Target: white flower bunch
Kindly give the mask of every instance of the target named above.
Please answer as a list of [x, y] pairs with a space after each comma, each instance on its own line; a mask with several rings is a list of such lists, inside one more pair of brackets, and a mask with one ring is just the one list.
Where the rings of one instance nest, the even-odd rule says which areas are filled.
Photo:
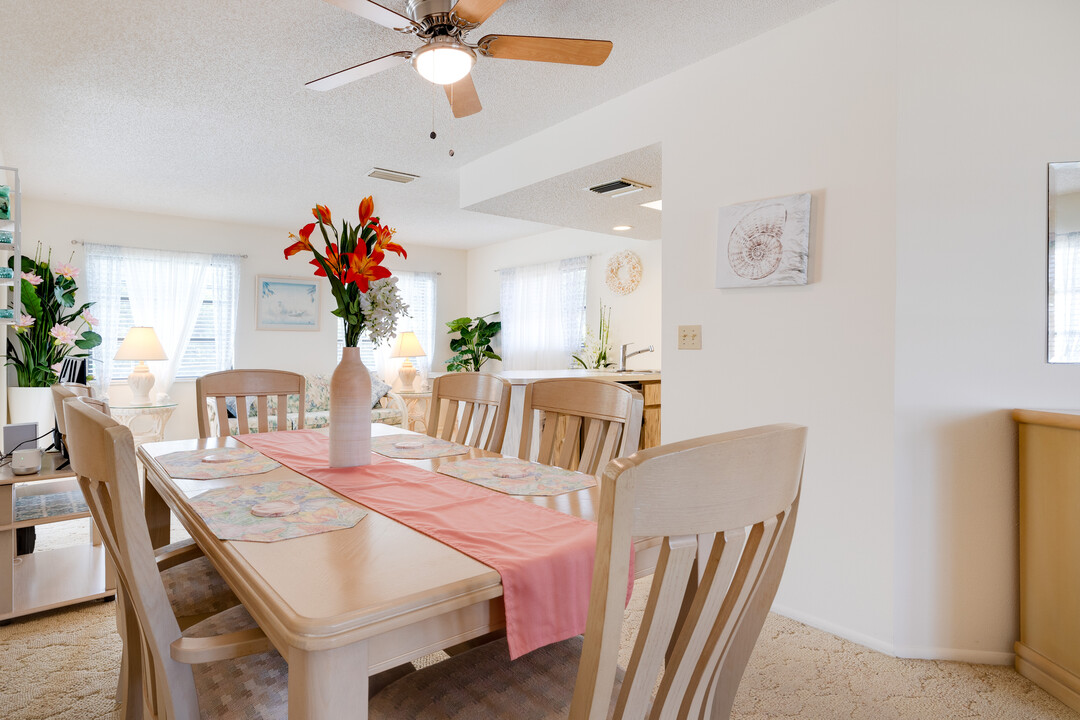
[[403, 300], [397, 285], [397, 277], [388, 278], [371, 281], [367, 292], [360, 295], [360, 306], [364, 326], [373, 345], [377, 346], [392, 339], [396, 334], [396, 323], [401, 316], [410, 316], [409, 307]]

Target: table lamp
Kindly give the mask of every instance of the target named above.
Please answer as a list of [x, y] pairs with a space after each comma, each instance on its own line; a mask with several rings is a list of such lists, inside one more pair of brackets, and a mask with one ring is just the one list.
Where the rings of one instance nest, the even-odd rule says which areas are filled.
[[411, 363], [411, 358], [426, 355], [413, 331], [407, 331], [399, 334], [391, 357], [405, 359], [399, 371], [398, 376], [404, 390], [412, 390], [414, 381], [417, 373], [415, 366]]
[[149, 393], [156, 380], [144, 361], [158, 361], [168, 359], [153, 327], [131, 327], [113, 359], [120, 360], [132, 360], [138, 362], [127, 380], [132, 393], [131, 404], [136, 405], [147, 405], [151, 403]]

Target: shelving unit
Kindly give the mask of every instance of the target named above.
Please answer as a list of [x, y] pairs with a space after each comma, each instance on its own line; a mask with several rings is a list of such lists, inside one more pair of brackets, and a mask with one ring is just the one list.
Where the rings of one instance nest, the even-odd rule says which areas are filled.
[[63, 460], [58, 453], [46, 453], [43, 457], [41, 471], [35, 475], [13, 476], [8, 465], [0, 468], [0, 552], [7, 560], [0, 564], [0, 622], [33, 613], [115, 595], [115, 573], [107, 559], [104, 547], [91, 528], [87, 544], [15, 556], [15, 535], [19, 528], [89, 517], [89, 512], [76, 510], [70, 513], [38, 516], [17, 521], [15, 509], [20, 497], [78, 490], [71, 469], [56, 470]]
[[[18, 169], [6, 166], [0, 166], [0, 185], [9, 187], [9, 197], [10, 219], [0, 219], [0, 264], [0, 275], [5, 275], [9, 257], [13, 257], [11, 277], [0, 277], [0, 286], [3, 290], [5, 302], [0, 303], [0, 326], [10, 326], [17, 320], [21, 311], [20, 281], [21, 265], [21, 187]], [[12, 237], [8, 243], [8, 233]]]
[[[18, 318], [21, 311], [21, 299], [20, 292], [22, 247], [21, 226], [21, 188], [18, 170], [12, 167], [0, 166], [0, 185], [9, 186], [9, 218], [0, 220], [0, 268], [6, 270], [8, 266], [8, 258], [13, 257], [11, 277], [0, 278], [0, 328], [5, 332], [0, 332], [0, 336], [6, 336], [6, 331]], [[0, 371], [0, 391], [6, 400], [0, 408], [0, 420], [7, 422], [7, 368]], [[9, 233], [11, 237], [10, 242], [6, 242]]]

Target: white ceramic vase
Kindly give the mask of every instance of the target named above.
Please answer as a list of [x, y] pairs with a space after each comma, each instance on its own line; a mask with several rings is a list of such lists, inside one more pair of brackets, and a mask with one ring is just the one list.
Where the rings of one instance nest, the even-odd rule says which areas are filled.
[[345, 347], [339, 364], [332, 374], [330, 385], [330, 400], [329, 455], [330, 467], [350, 467], [371, 464], [371, 378], [368, 370], [361, 360], [359, 348]]
[[[8, 397], [8, 412], [11, 423], [36, 422], [38, 426], [37, 435], [41, 435], [53, 428], [55, 421], [54, 407], [51, 388], [45, 387], [9, 387], [7, 391]], [[52, 436], [48, 435], [39, 441], [38, 446], [44, 448], [49, 447], [52, 443]]]

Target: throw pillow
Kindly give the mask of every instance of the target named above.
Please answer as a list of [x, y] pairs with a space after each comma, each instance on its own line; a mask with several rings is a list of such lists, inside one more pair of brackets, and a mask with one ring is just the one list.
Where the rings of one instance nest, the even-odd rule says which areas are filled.
[[371, 375], [371, 379], [372, 395], [371, 393], [372, 407], [374, 408], [379, 405], [380, 400], [391, 390], [391, 385], [384, 382], [373, 373]]

